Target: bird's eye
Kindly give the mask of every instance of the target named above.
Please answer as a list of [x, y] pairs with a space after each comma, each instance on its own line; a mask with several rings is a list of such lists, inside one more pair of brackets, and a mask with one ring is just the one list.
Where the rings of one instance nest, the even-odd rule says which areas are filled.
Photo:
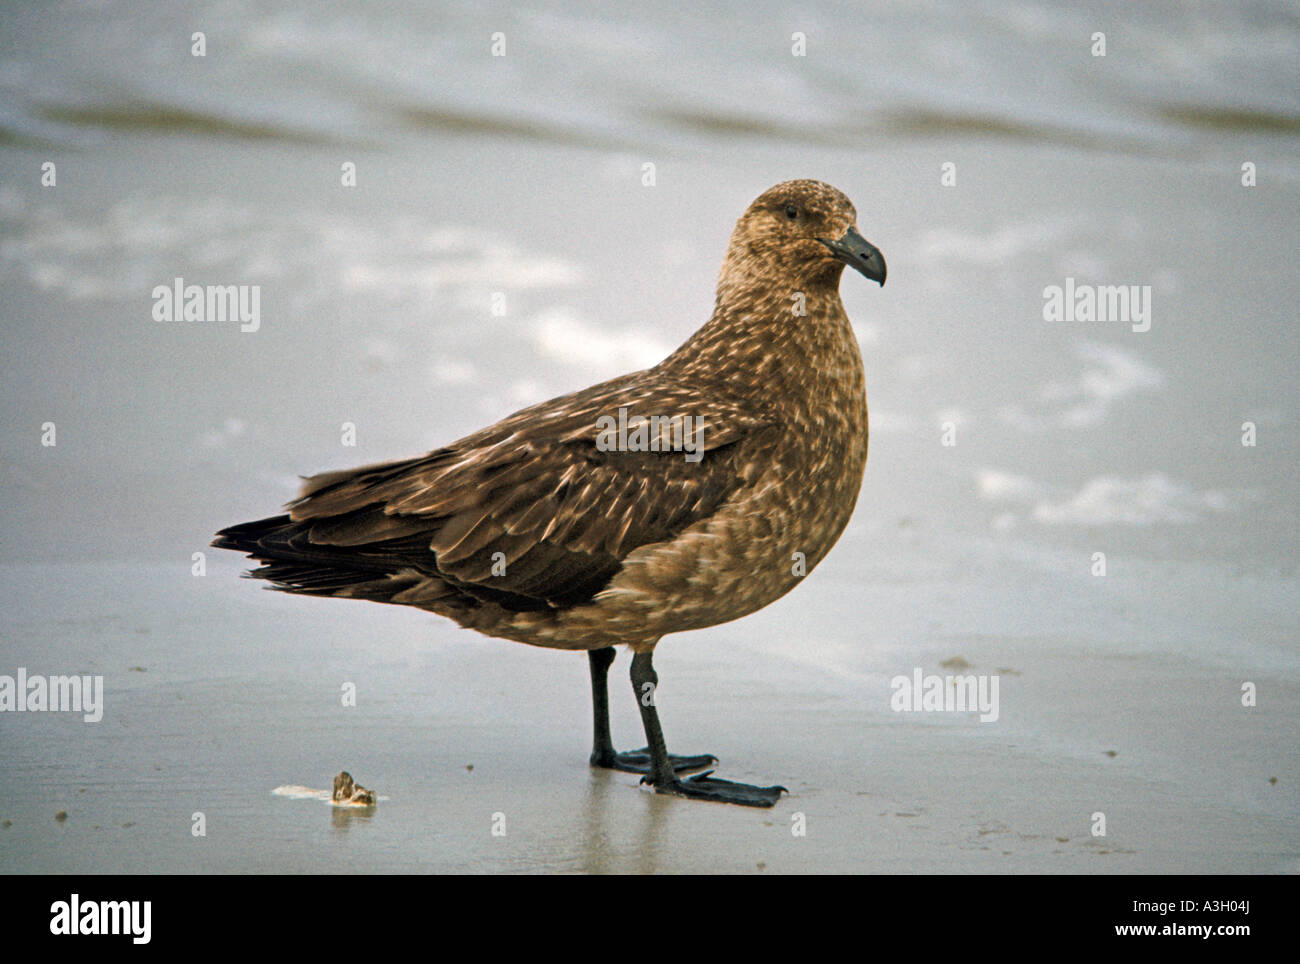
[[798, 208], [793, 204], [788, 204], [785, 209], [785, 213], [788, 219], [793, 220], [797, 219], [798, 215]]

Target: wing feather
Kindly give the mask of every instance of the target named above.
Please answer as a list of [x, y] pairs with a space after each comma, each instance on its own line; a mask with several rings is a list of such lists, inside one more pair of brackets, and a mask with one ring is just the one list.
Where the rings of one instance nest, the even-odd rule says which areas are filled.
[[[421, 457], [308, 477], [287, 516], [267, 521], [263, 530], [235, 526], [223, 533], [228, 543], [270, 563], [266, 577], [276, 581], [275, 565], [309, 564], [310, 569], [295, 570], [302, 591], [324, 592], [347, 582], [343, 573], [356, 573], [357, 595], [381, 599], [376, 571], [390, 574], [390, 601], [414, 605], [491, 600], [516, 611], [569, 605], [591, 598], [616, 574], [626, 556], [640, 546], [665, 541], [714, 512], [746, 482], [740, 466], [761, 457], [774, 423], [761, 413], [707, 402], [698, 388], [655, 381], [639, 373], [521, 411], [489, 428]], [[683, 451], [607, 451], [597, 444], [603, 415], [617, 418], [620, 408], [668, 417], [685, 415], [697, 420], [692, 431], [671, 428], [699, 454], [688, 459]]]

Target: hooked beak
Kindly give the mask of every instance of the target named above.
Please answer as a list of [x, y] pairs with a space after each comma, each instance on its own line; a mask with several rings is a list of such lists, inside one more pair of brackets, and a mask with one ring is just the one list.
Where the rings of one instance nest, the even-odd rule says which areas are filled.
[[829, 248], [837, 259], [854, 268], [867, 278], [876, 281], [883, 287], [886, 279], [887, 270], [885, 261], [879, 249], [863, 238], [854, 227], [850, 227], [837, 242], [820, 238], [816, 239]]

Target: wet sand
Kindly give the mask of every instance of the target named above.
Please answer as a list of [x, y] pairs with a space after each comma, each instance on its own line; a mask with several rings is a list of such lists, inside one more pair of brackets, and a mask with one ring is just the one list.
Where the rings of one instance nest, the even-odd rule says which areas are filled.
[[[170, 74], [131, 50], [152, 32], [125, 30], [88, 66], [26, 15], [5, 24], [41, 62], [0, 72], [0, 83], [67, 103], [61, 116], [16, 97], [0, 122], [0, 354], [8, 360], [0, 387], [0, 673], [103, 674], [106, 706], [99, 724], [61, 713], [0, 713], [0, 873], [599, 872], [1300, 873], [1300, 719], [1294, 310], [1300, 233], [1293, 83], [1223, 85], [1220, 73], [1145, 85], [1136, 58], [1116, 57], [1068, 90], [1050, 124], [1018, 77], [974, 70], [1007, 40], [998, 31], [927, 55], [1005, 87], [946, 103], [925, 56], [819, 60], [797, 84], [767, 58], [762, 22], [747, 26], [732, 87], [701, 82], [718, 57], [698, 38], [668, 84], [630, 92], [612, 82], [590, 46], [553, 83], [586, 93], [553, 117], [531, 100], [506, 124], [469, 51], [463, 88], [371, 86], [313, 24], [298, 50], [318, 71], [306, 86], [288, 85], [272, 52], [296, 26], [252, 20], [241, 56], [176, 92], [191, 121], [72, 111], [95, 69], [145, 87]], [[839, 545], [801, 587], [767, 610], [736, 623], [666, 639], [657, 650], [661, 714], [670, 750], [717, 754], [721, 778], [786, 785], [791, 792], [771, 812], [653, 796], [631, 775], [589, 770], [590, 706], [585, 658], [480, 637], [426, 614], [369, 604], [281, 597], [240, 579], [241, 559], [207, 547], [217, 528], [273, 512], [305, 474], [428, 451], [524, 406], [660, 360], [709, 316], [718, 261], [738, 212], [764, 188], [788, 177], [820, 177], [847, 192], [890, 266], [885, 290], [846, 277], [843, 301], [861, 336], [871, 413], [871, 449], [859, 508]], [[148, 293], [175, 279], [263, 286], [261, 330], [155, 323]], [[891, 710], [891, 679], [959, 659], [999, 681], [1000, 717]], [[1152, 325], [1043, 321], [1043, 291], [1066, 280], [1151, 285]], [[272, 794], [281, 785], [327, 788], [343, 769], [384, 798], [372, 812]], [[279, 114], [213, 123], [214, 103], [270, 110], [240, 97], [242, 72], [299, 92]], [[622, 653], [610, 673], [614, 739], [625, 750], [643, 743]], [[749, 127], [735, 119], [755, 77], [766, 78], [774, 116]], [[355, 44], [365, 58], [406, 34], [378, 20]], [[880, 44], [920, 37], [904, 10], [883, 23]], [[593, 32], [521, 26], [559, 49]], [[1251, 24], [1238, 25], [1249, 64], [1270, 64]], [[41, 189], [33, 174], [50, 155], [60, 159], [57, 190]], [[714, 101], [664, 113], [663, 102], [708, 89]], [[1221, 96], [1198, 115], [1158, 105]], [[358, 189], [339, 189], [342, 161], [358, 163]], [[900, 84], [916, 102], [881, 121]], [[810, 119], [792, 110], [813, 91], [825, 109]], [[1240, 164], [1258, 163], [1259, 186], [1242, 188]], [[1131, 32], [1149, 54], [1170, 36]], [[1029, 16], [1023, 44], [1048, 57]], [[957, 186], [939, 185], [941, 163], [957, 163]], [[58, 446], [39, 444], [44, 422], [58, 424]], [[1174, 44], [1189, 72], [1204, 51]], [[340, 445], [342, 422], [357, 425], [357, 446]], [[658, 162], [655, 188], [640, 181], [646, 160]], [[527, 75], [545, 56], [504, 64]], [[369, 129], [368, 102], [390, 105]]]
[[[669, 641], [661, 648], [661, 709], [671, 746], [720, 756], [722, 777], [784, 783], [792, 792], [770, 811], [657, 797], [630, 776], [588, 768], [589, 711], [584, 659], [476, 637], [418, 613], [258, 593], [222, 565], [202, 580], [161, 566], [3, 570], [3, 591], [45, 606], [48, 618], [24, 624], [17, 660], [40, 666], [42, 653], [60, 645], [76, 666], [106, 675], [108, 711], [100, 724], [36, 713], [6, 718], [6, 776], [0, 796], [0, 867], [19, 873], [360, 872], [980, 872], [1159, 873], [1296, 872], [1296, 792], [1292, 764], [1300, 687], [1261, 665], [1249, 674], [1267, 697], [1255, 711], [1240, 708], [1235, 668], [1165, 652], [1102, 651], [1080, 636], [961, 633], [939, 610], [934, 627], [917, 635], [908, 612], [934, 590], [925, 583], [854, 601], [853, 573], [828, 563], [826, 573], [756, 619]], [[1001, 679], [1001, 719], [986, 725], [975, 714], [893, 713], [886, 667], [914, 664], [934, 673], [955, 655]], [[386, 798], [372, 811], [272, 795], [283, 783], [325, 787], [341, 767]], [[629, 749], [639, 734], [623, 656], [611, 670], [615, 739]], [[58, 599], [49, 586], [74, 576], [98, 586], [96, 614]], [[342, 707], [342, 685], [356, 683], [356, 707]], [[207, 836], [191, 835], [193, 814], [205, 814]], [[1089, 832], [1098, 811], [1107, 814], [1106, 836]], [[860, 614], [876, 612], [869, 635]]]

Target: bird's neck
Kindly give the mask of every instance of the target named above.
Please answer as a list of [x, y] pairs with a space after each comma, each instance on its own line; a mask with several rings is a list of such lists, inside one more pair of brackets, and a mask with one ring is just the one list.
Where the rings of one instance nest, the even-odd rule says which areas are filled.
[[860, 382], [862, 366], [857, 339], [838, 295], [838, 271], [833, 279], [795, 286], [789, 282], [734, 284], [720, 282], [713, 317], [661, 365], [680, 377], [723, 382], [737, 392], [762, 396], [765, 392], [784, 390], [804, 398], [826, 386]]

